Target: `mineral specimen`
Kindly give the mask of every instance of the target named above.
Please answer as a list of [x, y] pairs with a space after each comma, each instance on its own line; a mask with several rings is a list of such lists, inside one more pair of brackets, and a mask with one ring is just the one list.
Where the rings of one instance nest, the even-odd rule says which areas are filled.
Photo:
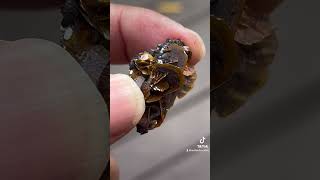
[[63, 19], [61, 25], [63, 34], [62, 43], [63, 47], [73, 56], [87, 73], [100, 92], [103, 96], [107, 104], [109, 103], [109, 31], [109, 12], [110, 0], [66, 0], [62, 10]]
[[176, 97], [181, 98], [191, 90], [196, 79], [196, 72], [193, 65], [189, 64], [192, 54], [188, 46], [186, 46], [181, 40], [172, 40], [168, 39], [165, 43], [158, 45], [156, 49], [152, 49], [149, 51], [142, 52], [132, 59], [129, 66], [130, 71], [130, 75], [137, 83], [141, 82], [141, 89], [144, 95], [146, 104], [146, 108], [142, 118], [137, 126], [137, 132], [143, 134], [148, 132], [148, 131], [160, 126], [164, 120], [168, 111], [174, 104]]
[[268, 75], [268, 66], [273, 62], [277, 48], [277, 40], [274, 29], [270, 20], [270, 14], [283, 0], [266, 0], [257, 2], [253, 0], [211, 0], [211, 47], [211, 111], [221, 117], [225, 117], [236, 111], [246, 102], [248, 98], [265, 85]]
[[[109, 39], [110, 13], [110, 0], [66, 0], [61, 10], [63, 17], [61, 24], [62, 34], [63, 34], [62, 41], [62, 45], [75, 59], [81, 66], [91, 79], [103, 97], [108, 108], [109, 106], [109, 74], [110, 76], [109, 67], [109, 45], [110, 37]], [[107, 167], [100, 179], [101, 180], [109, 179], [109, 168]]]

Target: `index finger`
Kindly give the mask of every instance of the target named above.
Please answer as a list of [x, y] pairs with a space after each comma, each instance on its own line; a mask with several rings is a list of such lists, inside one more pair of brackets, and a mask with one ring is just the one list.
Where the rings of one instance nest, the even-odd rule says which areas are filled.
[[147, 9], [129, 6], [111, 4], [110, 19], [111, 54], [110, 52], [111, 59], [111, 63], [127, 63], [133, 56], [142, 51], [154, 48], [157, 44], [165, 42], [166, 39], [180, 39], [191, 49], [192, 53], [191, 64], [196, 64], [205, 54], [205, 46], [200, 36], [195, 32], [158, 13]]

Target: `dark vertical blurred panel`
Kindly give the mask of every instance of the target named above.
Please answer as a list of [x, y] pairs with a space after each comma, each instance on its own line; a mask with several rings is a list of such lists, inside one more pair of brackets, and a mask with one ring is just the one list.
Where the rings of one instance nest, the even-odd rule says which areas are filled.
[[269, 80], [261, 90], [249, 99], [247, 103], [243, 106], [237, 112], [226, 118], [217, 118], [212, 119], [213, 140], [214, 180], [253, 179], [265, 180], [274, 179], [289, 179], [293, 180], [308, 179], [319, 179], [318, 166], [320, 147], [318, 141], [320, 135], [319, 112], [320, 108], [319, 99], [319, 62], [318, 43], [320, 39], [319, 33], [320, 27], [317, 21], [319, 2], [315, 1], [302, 2], [297, 0], [285, 1], [277, 8], [273, 8], [281, 1], [274, 0], [268, 1], [265, 5], [260, 1], [248, 0], [249, 6], [254, 7], [256, 11], [267, 13], [273, 12], [271, 19], [276, 30], [279, 46], [274, 62], [270, 67]]
[[[14, 135], [20, 136], [25, 135], [26, 140], [28, 138], [30, 127], [40, 127], [47, 121], [52, 121], [57, 120], [57, 127], [53, 127], [46, 132], [47, 126], [38, 131], [40, 138], [34, 140], [32, 148], [36, 148], [50, 142], [51, 138], [50, 136], [54, 136], [58, 133], [57, 138], [65, 139], [71, 143], [67, 144], [61, 143], [61, 150], [60, 155], [73, 154], [67, 157], [73, 160], [59, 161], [62, 159], [57, 159], [50, 164], [51, 157], [43, 157], [43, 160], [49, 165], [42, 168], [46, 168], [50, 166], [53, 170], [41, 179], [72, 179], [78, 177], [78, 179], [98, 179], [98, 175], [101, 180], [108, 179], [107, 155], [108, 149], [108, 121], [109, 119], [106, 104], [98, 93], [97, 88], [92, 88], [94, 84], [76, 62], [76, 60], [70, 57], [59, 56], [59, 51], [63, 51], [62, 47], [58, 52], [45, 45], [37, 50], [49, 53], [42, 56], [43, 60], [39, 65], [36, 51], [30, 52], [28, 68], [23, 68], [24, 62], [18, 58], [10, 64], [6, 63], [6, 59], [1, 52], [1, 62], [6, 64], [1, 66], [8, 71], [2, 71], [3, 83], [1, 89], [9, 94], [6, 99], [1, 99], [0, 106], [5, 108], [10, 102], [16, 108], [16, 112], [4, 116], [7, 112], [2, 107], [2, 112], [0, 115], [0, 121], [3, 125], [3, 129], [0, 139], [7, 141], [8, 132], [10, 123], [19, 126], [25, 121], [29, 122], [25, 130], [18, 131], [14, 131]], [[0, 40], [14, 41], [27, 38], [42, 39], [48, 40], [61, 46], [62, 33], [60, 28], [62, 19], [61, 8], [65, 0], [31, 0], [27, 1], [13, 0], [3, 0], [0, 4], [0, 21], [1, 25], [0, 36]], [[31, 117], [18, 115], [31, 111], [35, 108], [31, 105], [22, 110], [21, 106], [29, 103], [37, 103], [37, 108], [43, 110], [40, 115], [35, 112], [35, 116], [39, 115], [39, 119]], [[105, 76], [103, 89], [107, 97], [109, 93], [109, 71], [102, 74]], [[14, 66], [22, 67], [16, 75], [26, 74], [23, 79], [10, 79], [10, 73], [15, 72]], [[36, 152], [27, 152], [19, 152], [26, 160], [30, 160], [30, 164], [38, 164], [31, 159], [38, 160], [31, 154]], [[18, 169], [11, 169], [16, 172], [16, 177], [32, 173], [30, 167], [22, 168], [23, 172]], [[35, 89], [33, 93], [38, 92], [39, 97], [35, 98], [31, 97], [23, 97], [29, 92], [27, 88]], [[12, 141], [12, 146], [20, 146], [22, 151], [28, 143], [27, 141], [22, 144]], [[61, 87], [63, 86], [54, 87], [49, 91], [43, 87], [47, 88], [56, 84], [69, 84], [70, 86]], [[20, 49], [16, 49], [16, 53], [22, 56], [26, 47], [21, 46]], [[15, 84], [23, 83], [20, 89], [23, 93], [16, 93]], [[39, 154], [46, 154], [45, 150], [39, 147]], [[68, 169], [73, 171], [64, 177], [62, 174], [68, 171]], [[63, 111], [64, 113], [52, 115], [55, 111]], [[54, 132], [50, 130], [58, 128], [61, 132]], [[43, 74], [36, 74], [39, 70], [46, 73]], [[75, 91], [71, 94], [66, 94], [66, 91]], [[9, 115], [17, 117], [12, 119], [8, 119]], [[12, 163], [19, 167], [18, 161]], [[41, 117], [46, 117], [41, 119], [43, 122], [39, 123]], [[16, 101], [19, 96], [22, 100]], [[50, 104], [59, 101], [59, 103], [50, 105]], [[44, 170], [42, 175], [45, 175], [46, 170]], [[59, 71], [65, 70], [64, 74]], [[47, 138], [47, 142], [42, 142]], [[56, 145], [52, 142], [52, 147]], [[105, 168], [104, 173], [101, 168]], [[87, 110], [84, 106], [88, 105]], [[12, 91], [6, 91], [11, 88]], [[38, 165], [42, 163], [39, 160]], [[80, 94], [76, 93], [81, 90]], [[106, 54], [106, 62], [108, 58]], [[10, 159], [10, 155], [6, 158]], [[28, 74], [32, 72], [35, 74]], [[2, 157], [6, 155], [5, 152]], [[7, 170], [3, 168], [0, 170]], [[93, 156], [99, 154], [99, 156]]]

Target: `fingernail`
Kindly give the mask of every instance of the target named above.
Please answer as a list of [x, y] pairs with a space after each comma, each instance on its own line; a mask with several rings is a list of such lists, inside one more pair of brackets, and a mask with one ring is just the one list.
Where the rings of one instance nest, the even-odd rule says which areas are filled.
[[145, 108], [145, 103], [143, 94], [140, 89], [134, 81], [134, 80], [127, 75], [121, 74], [115, 74], [111, 75], [110, 82], [110, 95], [111, 113], [110, 111], [111, 121], [120, 121], [116, 124], [128, 123], [130, 120], [133, 126], [137, 125], [140, 120], [144, 112]]
[[201, 49], [200, 52], [199, 58], [202, 59], [203, 59], [206, 53], [206, 48], [203, 40], [198, 33], [190, 29], [186, 28], [186, 29], [189, 33], [194, 35], [200, 44], [199, 44]]

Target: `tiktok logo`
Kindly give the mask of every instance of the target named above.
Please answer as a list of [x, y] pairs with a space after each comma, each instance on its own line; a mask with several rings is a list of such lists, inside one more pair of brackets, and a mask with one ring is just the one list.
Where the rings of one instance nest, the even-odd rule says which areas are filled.
[[196, 145], [196, 147], [194, 148], [189, 148], [185, 151], [188, 152], [209, 152], [209, 147], [205, 142], [206, 138], [204, 137], [203, 136], [200, 140], [200, 144]]
[[206, 138], [204, 137], [200, 139], [200, 144], [204, 144], [204, 142]]

